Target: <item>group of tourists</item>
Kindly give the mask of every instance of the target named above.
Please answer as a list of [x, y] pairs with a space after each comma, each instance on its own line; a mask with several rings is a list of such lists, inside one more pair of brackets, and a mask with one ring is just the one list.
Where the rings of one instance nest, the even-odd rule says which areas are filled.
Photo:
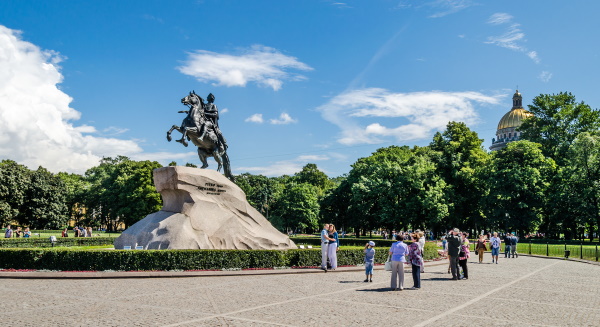
[[424, 270], [423, 252], [425, 241], [424, 233], [420, 231], [409, 234], [413, 242], [409, 245], [405, 244], [403, 234], [397, 234], [397, 242], [393, 243], [389, 251], [389, 260], [391, 263], [391, 289], [395, 291], [402, 291], [404, 288], [404, 264], [410, 264], [412, 269], [413, 285], [412, 289], [417, 290], [421, 289], [421, 279], [420, 275]]
[[337, 267], [337, 252], [339, 249], [339, 241], [338, 234], [334, 225], [335, 224], [325, 224], [321, 233], [321, 247], [322, 257], [321, 268], [327, 273], [328, 269], [335, 270]]
[[[73, 226], [74, 237], [91, 237], [93, 236], [92, 229], [91, 227], [75, 226], [74, 228]], [[69, 236], [67, 227], [62, 232], [62, 237], [67, 237]]]
[[27, 238], [31, 237], [31, 232], [29, 228], [25, 228], [23, 231], [21, 227], [17, 227], [16, 230], [12, 230], [11, 225], [8, 225], [5, 231], [5, 238], [19, 238], [24, 237], [22, 238]]
[[[395, 237], [397, 241], [390, 247], [388, 259], [386, 265], [391, 265], [391, 290], [400, 291], [404, 289], [404, 264], [410, 264], [412, 268], [413, 285], [413, 289], [417, 290], [421, 288], [421, 280], [420, 275], [424, 270], [424, 264], [423, 255], [425, 240], [424, 232], [418, 230], [409, 234], [412, 243], [408, 246], [404, 241], [404, 234], [396, 234]], [[365, 254], [365, 278], [364, 282], [372, 282], [375, 253], [375, 242], [369, 241], [365, 246], [364, 252]]]
[[[31, 234], [30, 228], [25, 228], [23, 231], [21, 227], [17, 227], [14, 230], [9, 224], [5, 230], [5, 238], [27, 238], [31, 237], [32, 233]], [[73, 232], [75, 237], [92, 237], [93, 233], [92, 232], [92, 227], [73, 226]], [[69, 233], [67, 228], [64, 228], [61, 234], [62, 237], [69, 237]]]
[[[394, 233], [397, 241], [392, 245], [389, 251], [391, 270], [391, 290], [404, 290], [404, 265], [408, 264], [412, 267], [413, 289], [417, 290], [421, 288], [421, 280], [420, 275], [423, 271], [423, 253], [425, 240], [423, 232], [418, 231], [410, 234], [411, 245], [404, 244], [405, 233]], [[452, 275], [451, 280], [469, 280], [468, 261], [471, 257], [469, 232], [461, 232], [457, 227], [448, 231], [447, 235], [442, 238], [442, 244], [449, 260], [448, 273]], [[475, 252], [478, 256], [478, 262], [483, 263], [484, 252], [488, 250], [488, 244], [492, 254], [492, 262], [497, 264], [502, 241], [495, 232], [493, 236], [479, 235], [475, 247]], [[373, 264], [375, 252], [375, 243], [371, 241], [365, 245], [365, 271], [366, 277], [365, 282], [372, 282]], [[505, 258], [517, 258], [518, 254], [516, 250], [518, 239], [513, 233], [506, 233], [505, 242]]]

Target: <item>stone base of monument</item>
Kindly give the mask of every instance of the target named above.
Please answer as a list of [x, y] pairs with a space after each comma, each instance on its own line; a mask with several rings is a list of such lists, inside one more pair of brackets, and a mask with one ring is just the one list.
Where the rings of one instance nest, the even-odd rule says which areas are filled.
[[139, 247], [146, 249], [296, 249], [296, 245], [285, 235], [274, 228], [269, 221], [249, 204], [244, 193], [240, 188], [217, 171], [187, 167], [175, 166], [177, 167], [165, 167], [154, 170], [154, 183], [163, 200], [163, 209], [149, 215], [126, 230], [114, 242], [115, 249], [122, 249], [126, 246]]

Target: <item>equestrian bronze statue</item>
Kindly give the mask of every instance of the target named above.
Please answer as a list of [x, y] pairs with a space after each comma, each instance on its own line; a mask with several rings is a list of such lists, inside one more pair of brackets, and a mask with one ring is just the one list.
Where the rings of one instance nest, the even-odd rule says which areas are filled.
[[181, 139], [175, 140], [187, 147], [189, 140], [196, 146], [200, 160], [204, 164], [200, 167], [203, 169], [208, 167], [207, 158], [212, 156], [218, 164], [217, 171], [224, 167], [224, 174], [229, 180], [234, 180], [231, 170], [230, 162], [227, 153], [227, 143], [220, 130], [218, 123], [219, 116], [217, 107], [214, 103], [215, 97], [210, 93], [207, 98], [207, 103], [193, 91], [180, 101], [190, 109], [178, 112], [187, 114], [180, 126], [174, 125], [167, 133], [167, 140], [172, 141], [171, 133], [174, 129], [182, 133]]

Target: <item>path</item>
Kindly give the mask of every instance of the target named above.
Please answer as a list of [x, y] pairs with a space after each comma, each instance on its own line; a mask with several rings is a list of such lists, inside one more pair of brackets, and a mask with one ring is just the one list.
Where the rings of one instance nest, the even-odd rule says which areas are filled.
[[[374, 283], [363, 283], [364, 275], [360, 272], [343, 272], [307, 274], [174, 278], [107, 279], [0, 279], [0, 304], [11, 326], [325, 326], [570, 326], [600, 326], [600, 266], [581, 263], [522, 256], [517, 259], [501, 259], [499, 264], [492, 264], [486, 254], [487, 264], [470, 263], [470, 280], [450, 281], [445, 264], [426, 268], [421, 290], [389, 291], [389, 272], [375, 271]], [[412, 280], [407, 270], [407, 287], [412, 286]]]

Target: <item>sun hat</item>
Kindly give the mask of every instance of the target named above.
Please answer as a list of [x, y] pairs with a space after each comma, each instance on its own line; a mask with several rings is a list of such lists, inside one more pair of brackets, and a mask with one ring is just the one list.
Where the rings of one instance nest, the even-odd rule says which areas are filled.
[[368, 245], [374, 247], [375, 246], [375, 242], [371, 241], [370, 240], [368, 244], [370, 244]]

